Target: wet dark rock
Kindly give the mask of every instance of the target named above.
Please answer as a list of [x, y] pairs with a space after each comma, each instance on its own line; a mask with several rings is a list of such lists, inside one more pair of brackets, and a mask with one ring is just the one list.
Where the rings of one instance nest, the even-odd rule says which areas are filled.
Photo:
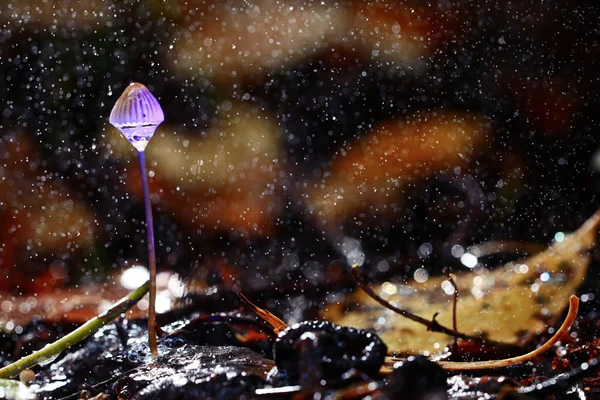
[[391, 399], [399, 398], [422, 399], [440, 400], [448, 398], [447, 372], [435, 363], [422, 356], [411, 356], [407, 360], [398, 363], [394, 366], [394, 370], [391, 375], [387, 377], [387, 384], [384, 389], [384, 393]]
[[273, 354], [279, 372], [273, 379], [274, 381], [293, 382], [300, 380], [307, 384], [319, 383], [323, 380], [339, 380], [343, 374], [353, 369], [373, 376], [377, 375], [386, 355], [387, 347], [377, 336], [366, 331], [337, 325], [327, 321], [307, 321], [292, 326], [281, 333], [274, 343]]
[[234, 332], [226, 325], [200, 325], [198, 326], [188, 325], [171, 334], [166, 338], [165, 343], [167, 346], [175, 348], [186, 344], [197, 345], [205, 345], [218, 346], [233, 345], [237, 346], [242, 345], [235, 336]]
[[[140, 399], [159, 392], [156, 398], [176, 398], [182, 385], [190, 389], [180, 393], [196, 393], [198, 398], [205, 398], [204, 394], [209, 393], [212, 387], [232, 386], [230, 393], [241, 392], [261, 382], [274, 363], [250, 349], [270, 354], [271, 341], [267, 337], [263, 340], [246, 343], [251, 349], [245, 348], [237, 335], [237, 330], [232, 329], [229, 324], [245, 325], [245, 329], [257, 329], [262, 326], [254, 320], [236, 314], [228, 315], [223, 314], [199, 317], [190, 321], [179, 320], [163, 327], [169, 334], [159, 338], [159, 359], [153, 364], [147, 340], [147, 330], [143, 323], [121, 320], [106, 326], [82, 343], [75, 346], [49, 365], [36, 367], [37, 374], [31, 388], [40, 398], [49, 399], [76, 396], [84, 387], [106, 393], [116, 394], [113, 388], [118, 379], [129, 398], [141, 390]], [[165, 377], [159, 385], [145, 390], [143, 372], [155, 368], [162, 371], [159, 375]], [[126, 377], [133, 372], [137, 390], [133, 390]], [[195, 364], [198, 370], [190, 372], [186, 368]], [[201, 381], [211, 386], [196, 387]], [[234, 385], [233, 380], [239, 375], [239, 383]], [[190, 381], [183, 384], [184, 374]], [[215, 376], [210, 375], [210, 371], [215, 371]], [[144, 368], [141, 372], [137, 367]]]
[[119, 380], [114, 386], [119, 399], [134, 399], [138, 400], [155, 399], [173, 400], [178, 399], [233, 399], [245, 394], [250, 394], [257, 388], [263, 385], [267, 374], [273, 366], [273, 362], [248, 349], [230, 346], [196, 346], [187, 344], [178, 348], [169, 350], [159, 355], [157, 360], [139, 368], [134, 372]]
[[[202, 346], [226, 346], [247, 347], [262, 354], [267, 357], [272, 358], [272, 342], [269, 338], [269, 335], [275, 335], [269, 325], [255, 317], [247, 317], [236, 312], [232, 313], [226, 313], [205, 315], [194, 318], [178, 329], [166, 336], [164, 340], [165, 345], [173, 348], [180, 347], [186, 344]], [[255, 340], [241, 340], [238, 334], [247, 335], [256, 335]]]
[[131, 357], [131, 349], [147, 345], [144, 336], [146, 329], [129, 320], [121, 320], [102, 328], [78, 348], [76, 347], [55, 363], [37, 373], [36, 378], [31, 387], [42, 398], [59, 398], [77, 392], [82, 385], [95, 385], [119, 376], [144, 362], [142, 357], [136, 358]]

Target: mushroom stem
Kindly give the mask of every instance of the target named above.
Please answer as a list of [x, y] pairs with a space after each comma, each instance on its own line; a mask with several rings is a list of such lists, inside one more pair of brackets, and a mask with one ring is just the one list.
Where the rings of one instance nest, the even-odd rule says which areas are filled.
[[144, 151], [138, 151], [138, 155], [140, 164], [146, 220], [147, 241], [150, 277], [149, 296], [149, 307], [148, 324], [149, 346], [153, 356], [157, 355], [156, 315], [155, 307], [156, 299], [156, 261], [152, 209], [148, 180], [147, 168]]

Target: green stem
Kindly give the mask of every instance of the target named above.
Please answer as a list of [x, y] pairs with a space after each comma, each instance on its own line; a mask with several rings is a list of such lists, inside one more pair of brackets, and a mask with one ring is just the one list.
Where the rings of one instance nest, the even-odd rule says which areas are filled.
[[20, 372], [37, 364], [41, 361], [50, 359], [58, 355], [73, 345], [81, 341], [120, 315], [126, 312], [133, 306], [148, 292], [149, 286], [149, 280], [142, 285], [114, 304], [110, 309], [87, 322], [83, 325], [60, 339], [29, 355], [5, 367], [0, 369], [0, 379], [6, 379], [18, 375]]

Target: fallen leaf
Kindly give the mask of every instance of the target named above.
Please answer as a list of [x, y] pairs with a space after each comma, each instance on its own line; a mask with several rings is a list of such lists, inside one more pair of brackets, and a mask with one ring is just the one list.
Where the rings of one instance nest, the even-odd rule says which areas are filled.
[[[349, 21], [349, 31], [345, 36], [345, 41], [372, 59], [394, 66], [409, 66], [417, 70], [425, 64], [426, 57], [433, 53], [444, 41], [450, 39], [459, 40], [461, 23], [467, 23], [466, 13], [467, 7], [463, 7], [462, 11], [455, 9], [450, 11], [454, 6], [449, 4], [450, 9], [445, 9], [441, 13], [439, 8], [422, 2], [377, 2], [360, 0], [351, 3], [348, 11]], [[447, 17], [452, 14], [452, 18]]]
[[[456, 274], [456, 282], [459, 292], [457, 311], [458, 328], [460, 332], [509, 344], [524, 345], [534, 337], [546, 331], [547, 327], [554, 325], [569, 302], [569, 298], [578, 288], [586, 276], [590, 260], [590, 249], [594, 246], [600, 219], [600, 211], [593, 216], [576, 232], [553, 244], [545, 251], [524, 260], [508, 263], [501, 267], [491, 270], [476, 266], [473, 272]], [[454, 338], [445, 334], [428, 332], [426, 327], [396, 314], [382, 307], [363, 292], [356, 292], [343, 303], [326, 307], [323, 313], [324, 317], [336, 323], [357, 328], [374, 330], [386, 343], [390, 352], [399, 354], [434, 353], [443, 349]], [[440, 324], [448, 327], [452, 327], [452, 287], [445, 277], [432, 277], [423, 283], [412, 281], [408, 283], [386, 282], [373, 289], [382, 297], [391, 303], [424, 318], [432, 318], [438, 312], [436, 319]]]
[[4, 24], [11, 23], [16, 20], [22, 21], [31, 24], [35, 24], [41, 28], [46, 29], [52, 26], [57, 26], [61, 29], [73, 29], [94, 24], [102, 24], [109, 23], [110, 19], [113, 14], [112, 11], [116, 5], [113, 0], [100, 1], [94, 0], [61, 0], [59, 8], [57, 2], [53, 1], [20, 0], [13, 2], [2, 2], [0, 5], [0, 21]]
[[388, 214], [396, 208], [389, 203], [401, 204], [402, 194], [410, 183], [422, 178], [459, 167], [466, 168], [488, 144], [491, 127], [489, 120], [476, 114], [442, 111], [433, 111], [428, 113], [418, 113], [406, 119], [401, 119], [380, 124], [354, 142], [346, 146], [334, 157], [330, 170], [320, 184], [315, 186], [309, 193], [309, 198], [319, 218], [333, 225], [337, 225], [349, 216], [365, 211]]
[[321, 2], [307, 2], [301, 7], [294, 1], [285, 0], [281, 2], [262, 1], [247, 7], [225, 2], [218, 2], [198, 12], [198, 3], [186, 11], [186, 2], [181, 2], [184, 12], [181, 19], [181, 28], [176, 34], [172, 57], [165, 58], [175, 70], [184, 75], [199, 74], [219, 84], [228, 84], [233, 81], [260, 77], [306, 59], [311, 55], [327, 47], [330, 41], [342, 34], [347, 21], [344, 7], [331, 7]]
[[[23, 131], [15, 131], [0, 136], [0, 227], [0, 269], [3, 273], [3, 278], [0, 282], [0, 290], [11, 291], [17, 287], [21, 292], [40, 293], [62, 286], [68, 275], [68, 271], [61, 266], [60, 259], [67, 255], [73, 258], [78, 254], [85, 254], [91, 249], [98, 234], [97, 223], [93, 211], [70, 189], [65, 181], [50, 174], [45, 170], [31, 137]], [[50, 268], [40, 268], [40, 264], [46, 264], [46, 259], [57, 260]]]
[[[12, 332], [18, 327], [23, 327], [36, 320], [41, 320], [47, 323], [63, 323], [82, 324], [101, 313], [107, 311], [116, 302], [128, 294], [133, 288], [122, 286], [125, 279], [131, 281], [131, 275], [125, 275], [126, 271], [116, 272], [107, 278], [106, 282], [100, 283], [92, 282], [76, 287], [64, 287], [30, 296], [15, 296], [12, 292], [0, 291], [0, 331]], [[183, 285], [177, 276], [169, 272], [160, 272], [157, 278], [157, 301], [163, 305], [173, 305], [178, 298], [179, 285]], [[130, 310], [125, 314], [131, 319], [147, 317], [147, 296]], [[143, 278], [138, 285], [144, 283]], [[167, 311], [163, 309], [159, 313]]]
[[[159, 199], [159, 204], [172, 212], [180, 224], [193, 232], [231, 229], [260, 235], [272, 229], [272, 216], [278, 212], [281, 200], [276, 185], [280, 175], [282, 154], [278, 138], [280, 133], [273, 116], [245, 103], [235, 101], [230, 103], [227, 109], [218, 112], [217, 117], [210, 124], [206, 132], [194, 131], [177, 132], [168, 125], [159, 127], [146, 152], [150, 169], [150, 192]], [[104, 145], [109, 152], [121, 161], [130, 163], [126, 180], [127, 190], [141, 197], [142, 189], [134, 148], [113, 128], [107, 127], [107, 136]]]
[[270, 324], [273, 328], [274, 333], [278, 334], [288, 328], [288, 325], [280, 319], [268, 311], [258, 307], [254, 304], [245, 296], [240, 292], [235, 291], [241, 299], [248, 304], [259, 317], [263, 319]]

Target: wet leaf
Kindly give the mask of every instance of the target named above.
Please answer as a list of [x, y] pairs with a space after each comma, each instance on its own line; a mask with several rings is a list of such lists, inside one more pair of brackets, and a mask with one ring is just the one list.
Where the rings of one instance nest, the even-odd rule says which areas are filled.
[[411, 182], [431, 176], [442, 171], [460, 167], [466, 168], [486, 146], [491, 129], [490, 121], [476, 114], [436, 111], [429, 113], [420, 113], [407, 118], [380, 124], [358, 140], [342, 150], [332, 162], [331, 170], [321, 185], [315, 187], [309, 195], [317, 214], [331, 224], [335, 224], [352, 214], [369, 211], [389, 215], [402, 201], [402, 194]]
[[[554, 324], [568, 304], [569, 296], [575, 292], [586, 276], [590, 259], [589, 251], [595, 244], [596, 234], [600, 221], [600, 211], [592, 217], [576, 232], [555, 243], [545, 251], [524, 260], [512, 262], [493, 270], [477, 267], [471, 272], [456, 275], [459, 297], [457, 309], [458, 330], [466, 334], [481, 335], [493, 340], [513, 344], [522, 345]], [[387, 344], [390, 352], [412, 354], [424, 352], [433, 353], [442, 349], [453, 339], [445, 334], [427, 332], [426, 327], [402, 317], [380, 306], [362, 292], [357, 292], [344, 303], [328, 307], [324, 312], [325, 318], [340, 324], [365, 329], [374, 329]], [[395, 282], [387, 282], [374, 289], [385, 299], [398, 306], [425, 318], [431, 318], [438, 312], [436, 319], [441, 325], [452, 326], [451, 286], [444, 277], [433, 277], [422, 283], [413, 281], [406, 284]], [[357, 303], [359, 307], [346, 311]]]

